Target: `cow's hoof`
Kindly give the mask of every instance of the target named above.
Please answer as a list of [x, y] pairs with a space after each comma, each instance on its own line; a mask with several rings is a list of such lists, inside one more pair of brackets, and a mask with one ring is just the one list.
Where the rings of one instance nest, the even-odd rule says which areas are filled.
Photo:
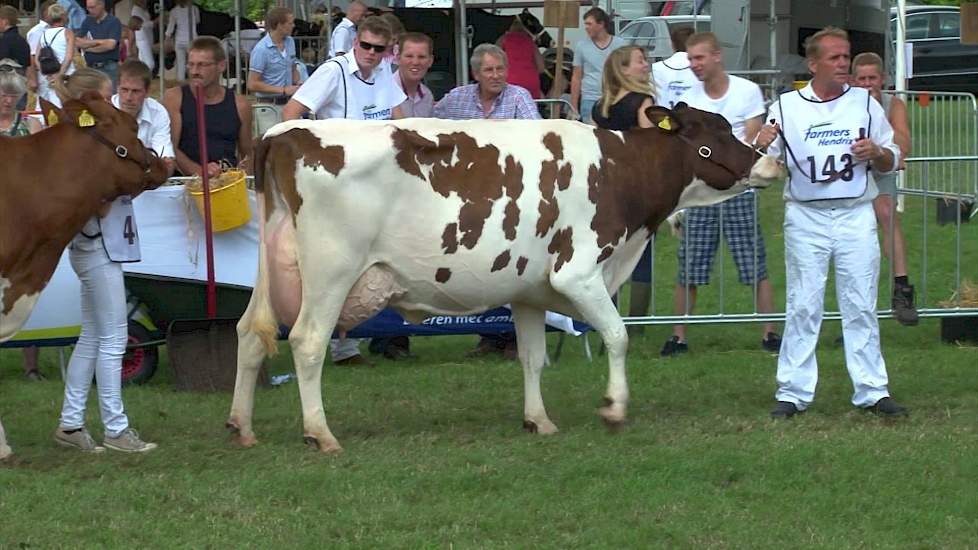
[[253, 433], [249, 434], [243, 434], [240, 428], [236, 422], [230, 420], [226, 422], [225, 426], [232, 434], [239, 445], [245, 448], [250, 448], [256, 446], [258, 442], [257, 438]]
[[0, 445], [0, 461], [5, 460], [13, 455], [13, 452], [10, 446], [4, 445]]
[[607, 428], [610, 432], [615, 433], [621, 431], [624, 427], [626, 420], [623, 407], [617, 407], [610, 405], [601, 408], [599, 413]]
[[524, 420], [523, 425], [523, 429], [528, 432], [544, 435], [549, 435], [557, 433], [559, 431], [556, 425], [548, 420], [539, 421], [529, 420]]
[[304, 443], [324, 454], [339, 454], [343, 452], [343, 449], [335, 439], [321, 441], [315, 437], [311, 436], [304, 436]]

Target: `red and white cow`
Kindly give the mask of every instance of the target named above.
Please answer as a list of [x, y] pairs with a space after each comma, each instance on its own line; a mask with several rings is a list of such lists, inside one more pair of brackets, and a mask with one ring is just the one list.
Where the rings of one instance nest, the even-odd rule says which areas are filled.
[[[28, 319], [33, 308], [51, 277], [67, 244], [80, 231], [87, 220], [121, 195], [137, 195], [145, 189], [155, 188], [166, 180], [166, 171], [162, 162], [138, 140], [136, 119], [112, 107], [97, 95], [68, 101], [61, 110], [45, 103], [45, 113], [54, 112], [60, 123], [35, 135], [15, 138], [0, 137], [0, 343], [13, 337]], [[0, 460], [11, 454], [0, 426]]]
[[256, 375], [264, 356], [275, 352], [278, 323], [291, 325], [290, 341], [300, 388], [306, 440], [325, 452], [342, 450], [326, 423], [321, 393], [321, 371], [328, 339], [335, 327], [346, 331], [389, 304], [413, 323], [432, 315], [471, 314], [509, 303], [512, 307], [525, 379], [524, 427], [541, 434], [558, 431], [546, 414], [540, 390], [540, 375], [545, 359], [544, 313], [549, 309], [582, 319], [599, 331], [608, 348], [610, 373], [603, 419], [612, 426], [625, 421], [628, 395], [625, 372], [626, 330], [611, 297], [632, 271], [652, 233], [675, 208], [716, 202], [745, 190], [750, 180], [775, 177], [778, 165], [769, 157], [755, 166], [758, 154], [732, 136], [729, 124], [722, 117], [682, 106], [672, 111], [655, 107], [647, 113], [658, 127], [616, 133], [569, 121], [450, 121], [426, 119], [368, 122], [340, 120], [287, 122], [271, 128], [258, 148], [256, 170], [262, 228], [259, 274], [249, 307], [238, 325], [238, 374], [228, 423], [245, 447], [255, 444], [252, 415]]

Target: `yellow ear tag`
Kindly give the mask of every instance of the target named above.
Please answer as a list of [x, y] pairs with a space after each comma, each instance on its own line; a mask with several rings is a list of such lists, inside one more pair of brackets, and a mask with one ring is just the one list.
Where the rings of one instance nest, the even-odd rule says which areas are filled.
[[671, 120], [669, 117], [665, 117], [658, 123], [658, 127], [664, 130], [670, 131], [672, 128], [671, 124]]
[[49, 127], [57, 125], [59, 122], [59, 118], [53, 109], [48, 112], [47, 119], [47, 124]]
[[78, 126], [83, 128], [95, 126], [95, 119], [87, 110], [83, 110], [80, 114], [78, 118]]

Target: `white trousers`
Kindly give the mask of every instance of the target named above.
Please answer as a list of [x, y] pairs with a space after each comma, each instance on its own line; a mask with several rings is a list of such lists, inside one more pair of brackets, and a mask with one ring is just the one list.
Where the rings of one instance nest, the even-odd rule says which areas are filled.
[[87, 399], [94, 375], [97, 382], [97, 392], [101, 416], [107, 437], [115, 437], [129, 426], [121, 395], [121, 377], [122, 361], [128, 337], [126, 296], [121, 264], [110, 262], [104, 250], [101, 238], [93, 239], [77, 236], [69, 247], [69, 260], [81, 283], [81, 310], [82, 324], [81, 333], [67, 367], [65, 393], [60, 425], [64, 429], [74, 429], [83, 427]]
[[178, 43], [180, 42], [174, 44], [175, 56], [175, 63], [176, 77], [178, 81], [183, 81], [187, 79], [186, 66], [188, 53], [190, 45], [189, 43]]
[[776, 399], [793, 403], [802, 411], [813, 401], [818, 376], [815, 352], [824, 310], [824, 296], [829, 263], [834, 260], [837, 298], [842, 318], [846, 365], [854, 387], [851, 403], [860, 407], [866, 407], [889, 395], [887, 388], [888, 379], [880, 348], [879, 328], [876, 311], [880, 253], [874, 213], [871, 202], [848, 208], [823, 209], [809, 207], [793, 202], [787, 202], [784, 223], [787, 296], [784, 334], [778, 362]]
[[360, 354], [359, 345], [363, 339], [347, 338], [341, 339], [331, 339], [329, 345], [331, 357], [334, 362], [346, 359]]

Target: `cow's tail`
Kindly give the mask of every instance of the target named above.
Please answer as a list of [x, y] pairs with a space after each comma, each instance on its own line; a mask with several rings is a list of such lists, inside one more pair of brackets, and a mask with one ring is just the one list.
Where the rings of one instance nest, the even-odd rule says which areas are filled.
[[258, 273], [249, 309], [249, 314], [246, 318], [248, 324], [245, 328], [258, 335], [268, 357], [274, 356], [277, 352], [278, 324], [271, 300], [270, 289], [269, 256], [267, 238], [267, 226], [276, 207], [276, 201], [274, 195], [275, 185], [272, 167], [265, 161], [273, 139], [262, 139], [257, 145], [255, 155], [255, 180], [258, 197], [259, 231], [259, 264]]

